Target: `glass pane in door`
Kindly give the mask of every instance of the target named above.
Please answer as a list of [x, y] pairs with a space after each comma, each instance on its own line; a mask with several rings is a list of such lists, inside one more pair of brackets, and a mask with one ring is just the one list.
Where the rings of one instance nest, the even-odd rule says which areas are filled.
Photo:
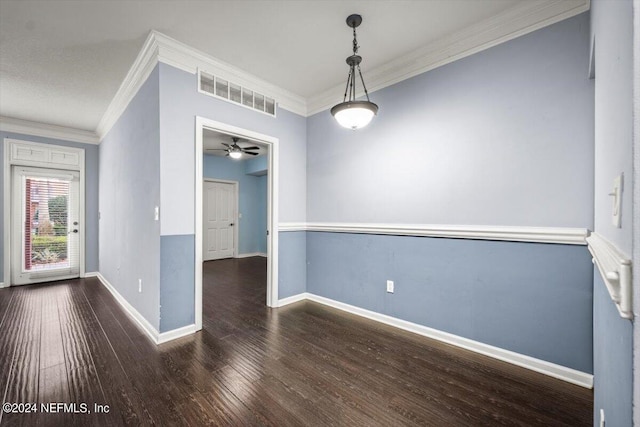
[[68, 220], [69, 216], [70, 182], [54, 179], [25, 177], [25, 196], [24, 253], [24, 271], [30, 271], [66, 268], [70, 268], [69, 257]]

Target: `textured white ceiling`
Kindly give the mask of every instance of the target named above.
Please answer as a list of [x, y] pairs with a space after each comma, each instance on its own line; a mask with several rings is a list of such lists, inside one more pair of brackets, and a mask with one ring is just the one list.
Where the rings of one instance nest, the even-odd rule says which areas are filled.
[[[358, 30], [363, 71], [379, 66], [445, 36], [504, 11], [524, 0], [334, 1], [204, 1], [150, 0], [135, 1], [75, 0], [10, 1], [0, 0], [0, 115], [81, 129], [94, 130], [151, 29], [157, 30], [171, 37], [304, 97], [310, 97], [346, 80], [347, 67], [344, 61], [351, 51], [351, 32], [344, 22], [350, 13], [361, 13], [364, 22]], [[539, 3], [545, 0], [526, 0]]]

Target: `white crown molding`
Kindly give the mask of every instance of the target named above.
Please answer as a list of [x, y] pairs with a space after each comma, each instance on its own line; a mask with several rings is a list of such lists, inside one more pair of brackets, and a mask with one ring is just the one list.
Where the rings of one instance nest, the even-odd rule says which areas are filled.
[[396, 224], [339, 223], [279, 223], [280, 232], [301, 231], [311, 231], [347, 233], [409, 236], [435, 237], [469, 239], [547, 243], [582, 245], [586, 244], [585, 239], [589, 234], [588, 229], [578, 228], [539, 227], [488, 226], [460, 225]]
[[279, 308], [299, 301], [308, 300], [328, 306], [359, 316], [410, 332], [414, 333], [481, 354], [574, 384], [587, 388], [593, 388], [593, 375], [560, 365], [497, 347], [442, 331], [351, 305], [307, 292], [279, 300]]
[[[428, 45], [411, 53], [365, 73], [370, 93], [422, 73], [578, 14], [589, 9], [589, 0], [542, 0], [524, 2], [498, 15]], [[202, 70], [252, 89], [276, 99], [278, 107], [306, 117], [331, 107], [337, 100], [336, 96], [344, 89], [342, 83], [308, 99], [282, 88], [152, 29], [141, 50], [104, 114], [96, 129], [99, 140], [105, 136], [123, 112], [159, 61], [195, 75]]]
[[278, 102], [278, 107], [283, 108], [300, 115], [306, 116], [306, 103], [305, 99], [289, 91], [278, 87], [229, 64], [219, 60], [157, 31], [151, 30], [141, 50], [104, 114], [96, 130], [101, 140], [116, 122], [147, 78], [151, 73], [158, 62], [167, 64], [192, 74], [197, 75], [199, 69], [203, 70], [229, 80], [273, 98]]
[[306, 100], [302, 97], [259, 78], [241, 69], [220, 60], [156, 31], [152, 31], [152, 35], [155, 39], [159, 49], [158, 56], [159, 61], [196, 75], [199, 69], [231, 81], [275, 99], [279, 108], [283, 108], [299, 115], [306, 116], [307, 111]]
[[[374, 69], [367, 70], [365, 66], [364, 78], [370, 94], [375, 91], [452, 62], [526, 34], [589, 10], [590, 0], [545, 0], [543, 1], [525, 1], [497, 15], [434, 42]], [[307, 117], [330, 108], [338, 102], [340, 94], [344, 91], [344, 82], [307, 99]], [[365, 92], [359, 92], [357, 96], [363, 96]]]
[[598, 233], [594, 232], [586, 239], [590, 253], [592, 254], [594, 263], [597, 267], [606, 286], [611, 298], [614, 302], [618, 310], [621, 317], [628, 319], [633, 319], [632, 294], [632, 263], [630, 259], [612, 243]]
[[147, 38], [142, 48], [110, 103], [95, 130], [101, 141], [117, 121], [138, 91], [150, 75], [158, 61], [158, 45], [155, 35], [156, 33], [152, 31]]
[[54, 125], [46, 124], [25, 120], [2, 116], [0, 116], [0, 131], [8, 132], [31, 136], [43, 137], [67, 141], [90, 144], [99, 144], [99, 138], [94, 132]]

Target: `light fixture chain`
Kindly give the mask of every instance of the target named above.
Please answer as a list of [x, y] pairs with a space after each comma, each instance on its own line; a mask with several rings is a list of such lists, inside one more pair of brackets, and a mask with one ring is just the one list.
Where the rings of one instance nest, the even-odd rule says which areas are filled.
[[347, 99], [347, 95], [349, 91], [349, 84], [351, 80], [351, 77], [352, 71], [350, 68], [348, 75], [347, 83], [346, 84], [343, 100], [344, 103]]
[[349, 101], [351, 101], [355, 99], [355, 85], [356, 79], [354, 67], [355, 66], [351, 65], [350, 70], [350, 86]]
[[365, 84], [364, 81], [361, 71], [360, 65], [358, 63], [357, 68], [358, 68], [358, 72], [360, 76], [364, 90], [367, 100], [368, 101], [370, 101], [369, 98], [368, 92]]
[[358, 44], [357, 43], [356, 28], [354, 25], [353, 30], [353, 51], [354, 55], [356, 55], [359, 48]]

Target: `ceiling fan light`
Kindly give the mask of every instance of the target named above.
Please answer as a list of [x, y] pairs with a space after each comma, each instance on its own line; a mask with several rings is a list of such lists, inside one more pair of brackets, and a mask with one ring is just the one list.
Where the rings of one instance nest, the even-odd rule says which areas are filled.
[[377, 113], [378, 109], [377, 105], [369, 101], [349, 101], [338, 104], [331, 109], [331, 113], [340, 125], [346, 128], [354, 130], [362, 128], [368, 125]]
[[229, 156], [234, 159], [238, 159], [242, 157], [242, 153], [239, 151], [231, 151], [230, 153], [229, 151]]

